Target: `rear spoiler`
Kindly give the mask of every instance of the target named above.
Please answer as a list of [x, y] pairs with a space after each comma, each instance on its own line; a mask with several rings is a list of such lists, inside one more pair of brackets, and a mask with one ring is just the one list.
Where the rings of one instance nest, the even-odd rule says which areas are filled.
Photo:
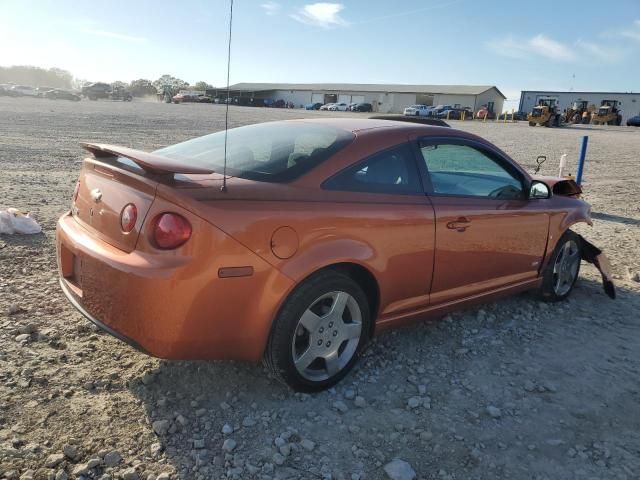
[[421, 124], [434, 126], [449, 127], [451, 126], [444, 121], [439, 119], [419, 117], [400, 115], [378, 115], [369, 117], [371, 119], [385, 120], [389, 120]]
[[103, 144], [81, 143], [82, 148], [88, 151], [97, 159], [115, 157], [123, 157], [131, 160], [147, 172], [153, 174], [161, 175], [181, 173], [182, 174], [210, 174], [215, 172], [208, 168], [186, 165], [178, 161], [154, 154], [125, 147]]

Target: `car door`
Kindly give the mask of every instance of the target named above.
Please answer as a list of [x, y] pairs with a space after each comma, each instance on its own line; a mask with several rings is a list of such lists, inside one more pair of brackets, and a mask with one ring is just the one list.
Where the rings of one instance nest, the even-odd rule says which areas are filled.
[[322, 189], [331, 191], [332, 211], [338, 212], [342, 222], [341, 235], [362, 245], [368, 245], [366, 263], [376, 274], [381, 294], [379, 305], [379, 320], [401, 313], [428, 307], [431, 288], [435, 234], [434, 213], [429, 197], [425, 196], [420, 174], [411, 144], [407, 140], [399, 145], [380, 151], [345, 169], [323, 183]]
[[533, 279], [537, 276], [546, 248], [549, 224], [549, 217], [537, 200], [528, 201], [528, 180], [521, 170], [499, 152], [486, 145], [465, 139], [446, 138], [436, 139], [418, 139], [419, 164], [423, 171], [425, 187], [433, 205], [436, 218], [436, 235], [433, 277], [430, 299], [432, 305], [460, 299]]

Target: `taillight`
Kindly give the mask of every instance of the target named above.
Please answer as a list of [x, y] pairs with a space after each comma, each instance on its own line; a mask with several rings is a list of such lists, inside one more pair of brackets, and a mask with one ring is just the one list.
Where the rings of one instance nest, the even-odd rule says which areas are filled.
[[77, 199], [79, 193], [80, 185], [80, 181], [78, 180], [74, 188], [73, 197], [73, 202], [75, 203]]
[[127, 233], [131, 232], [134, 228], [137, 220], [137, 208], [134, 204], [130, 203], [123, 208], [121, 215], [121, 219], [120, 217], [122, 231]]
[[157, 247], [163, 249], [174, 249], [184, 244], [191, 236], [192, 232], [192, 228], [188, 220], [180, 215], [173, 213], [164, 213], [155, 218], [153, 233], [154, 240]]

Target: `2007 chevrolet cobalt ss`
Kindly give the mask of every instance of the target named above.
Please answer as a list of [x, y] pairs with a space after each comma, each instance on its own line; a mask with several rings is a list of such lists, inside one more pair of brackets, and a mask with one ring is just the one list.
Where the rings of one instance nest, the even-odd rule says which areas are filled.
[[556, 178], [533, 178], [496, 146], [478, 137], [455, 129], [385, 120], [359, 119], [323, 119], [265, 123], [228, 130], [226, 180], [224, 188], [225, 132], [214, 133], [150, 153], [102, 144], [83, 145], [93, 155], [84, 161], [70, 211], [57, 224], [57, 251], [62, 289], [76, 308], [106, 331], [152, 355], [169, 359], [212, 359], [265, 360], [276, 375], [296, 390], [315, 391], [336, 384], [353, 366], [361, 349], [375, 332], [522, 290], [536, 289], [543, 300], [556, 301], [569, 296], [578, 275], [584, 243], [569, 228], [577, 222], [590, 222], [590, 206], [578, 198], [580, 189], [573, 181]]

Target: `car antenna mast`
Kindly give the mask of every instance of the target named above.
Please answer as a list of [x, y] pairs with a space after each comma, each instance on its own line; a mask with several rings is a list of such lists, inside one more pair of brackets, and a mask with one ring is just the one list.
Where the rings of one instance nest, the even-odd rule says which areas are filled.
[[233, 8], [233, 0], [230, 0], [229, 34], [228, 39], [228, 47], [227, 70], [227, 90], [225, 118], [224, 151], [223, 181], [221, 188], [222, 193], [227, 191], [226, 181], [227, 177], [226, 173], [227, 167], [227, 146], [228, 124], [230, 92], [230, 84], [229, 80], [230, 76], [231, 46], [232, 32]]

